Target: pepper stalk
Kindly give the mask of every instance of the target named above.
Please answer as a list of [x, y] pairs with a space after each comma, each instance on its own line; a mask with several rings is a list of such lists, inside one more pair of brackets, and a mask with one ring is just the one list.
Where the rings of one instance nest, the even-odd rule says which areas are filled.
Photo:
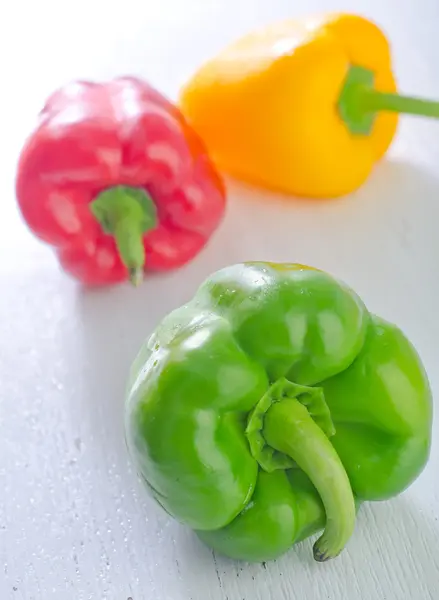
[[338, 109], [349, 130], [354, 134], [367, 135], [372, 130], [377, 113], [383, 111], [409, 114], [439, 119], [439, 102], [392, 93], [380, 92], [374, 88], [374, 74], [371, 70], [358, 66], [350, 66], [339, 99]]
[[130, 281], [136, 286], [142, 282], [145, 260], [145, 252], [143, 242], [143, 236], [146, 232], [155, 228], [157, 224], [157, 210], [154, 202], [144, 189], [122, 185], [109, 188], [101, 192], [90, 205], [91, 210], [94, 216], [100, 223], [104, 232], [115, 237], [116, 244], [122, 261], [129, 271]]
[[323, 534], [314, 545], [313, 551], [315, 560], [321, 562], [336, 557], [342, 550], [353, 533], [356, 519], [356, 506], [349, 479], [340, 458], [329, 440], [330, 436], [334, 435], [335, 429], [321, 389], [296, 384], [282, 378], [275, 382], [259, 402], [250, 417], [246, 432], [252, 454], [263, 469], [269, 472], [273, 470], [297, 466], [307, 474], [319, 493], [326, 511], [326, 526]]

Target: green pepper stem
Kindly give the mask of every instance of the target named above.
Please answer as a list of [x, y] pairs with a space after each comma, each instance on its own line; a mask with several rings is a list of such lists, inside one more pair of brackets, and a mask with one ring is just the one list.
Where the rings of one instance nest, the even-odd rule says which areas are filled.
[[326, 526], [323, 534], [314, 545], [313, 551], [315, 560], [321, 562], [337, 556], [342, 550], [353, 533], [356, 517], [355, 501], [347, 474], [336, 451], [323, 431], [314, 421], [303, 404], [296, 399], [287, 397], [271, 405], [264, 417], [263, 435], [267, 444], [274, 449], [291, 457], [310, 478], [320, 495], [326, 512]]
[[125, 186], [116, 186], [107, 189], [100, 193], [93, 201], [90, 206], [93, 215], [99, 222], [104, 232], [115, 237], [117, 248], [122, 261], [128, 270], [131, 283], [137, 286], [142, 280], [145, 263], [145, 252], [143, 242], [143, 235], [157, 225], [157, 212], [154, 202], [144, 189]]

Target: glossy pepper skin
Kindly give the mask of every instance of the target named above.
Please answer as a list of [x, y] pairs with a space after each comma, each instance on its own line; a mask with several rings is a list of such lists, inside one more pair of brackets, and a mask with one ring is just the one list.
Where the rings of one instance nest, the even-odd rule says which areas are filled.
[[87, 285], [100, 285], [120, 282], [130, 277], [135, 284], [140, 280], [144, 271], [162, 271], [177, 268], [194, 258], [204, 246], [222, 219], [225, 206], [225, 192], [221, 178], [212, 164], [200, 139], [188, 125], [178, 109], [149, 84], [133, 77], [125, 77], [102, 83], [76, 81], [55, 92], [48, 100], [40, 115], [38, 125], [26, 142], [20, 156], [16, 182], [17, 199], [24, 219], [36, 236], [54, 247], [60, 262], [66, 271]]
[[169, 314], [147, 341], [133, 364], [127, 392], [125, 423], [128, 448], [140, 474], [155, 499], [171, 515], [194, 530], [208, 545], [227, 556], [248, 561], [263, 561], [276, 558], [297, 542], [325, 527], [325, 531], [313, 548], [318, 562], [338, 555], [353, 533], [358, 502], [388, 499], [406, 489], [422, 471], [429, 457], [432, 417], [431, 393], [427, 377], [416, 350], [397, 327], [369, 313], [360, 298], [349, 287], [324, 272], [294, 264], [246, 263], [222, 269], [206, 280], [190, 302]]
[[439, 104], [397, 95], [388, 41], [382, 31], [374, 24], [361, 16], [350, 14], [331, 14], [280, 22], [249, 34], [228, 46], [217, 56], [204, 63], [182, 89], [180, 103], [184, 114], [202, 137], [219, 167], [233, 176], [264, 187], [296, 195], [319, 198], [342, 196], [358, 188], [368, 177], [377, 161], [385, 154], [395, 135], [399, 111], [439, 117]]

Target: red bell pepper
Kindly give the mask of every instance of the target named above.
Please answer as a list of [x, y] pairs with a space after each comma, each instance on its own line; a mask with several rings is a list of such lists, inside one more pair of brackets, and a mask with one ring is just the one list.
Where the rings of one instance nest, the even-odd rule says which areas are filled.
[[225, 209], [225, 192], [223, 183], [208, 156], [202, 141], [188, 125], [177, 108], [147, 83], [133, 77], [124, 77], [106, 83], [74, 82], [54, 93], [41, 111], [38, 126], [27, 141], [20, 156], [16, 184], [17, 199], [22, 214], [27, 224], [37, 237], [54, 246], [64, 269], [85, 284], [95, 285], [119, 282], [129, 278], [135, 283], [139, 282], [145, 270], [160, 271], [177, 268], [191, 260], [205, 245], [221, 220]]

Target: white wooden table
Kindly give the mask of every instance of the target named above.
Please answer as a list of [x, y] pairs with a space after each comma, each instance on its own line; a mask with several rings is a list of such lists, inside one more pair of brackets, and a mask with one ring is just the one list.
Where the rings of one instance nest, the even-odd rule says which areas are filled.
[[[140, 344], [164, 314], [190, 297], [203, 278], [221, 266], [247, 259], [298, 261], [326, 269], [353, 285], [372, 310], [398, 323], [416, 345], [427, 367], [434, 393], [439, 397], [439, 123], [406, 118], [389, 155], [363, 189], [348, 199], [319, 205], [297, 200], [286, 203], [230, 183], [230, 203], [226, 221], [204, 254], [178, 273], [151, 280], [135, 291], [127, 285], [87, 294], [59, 270], [50, 250], [35, 240], [17, 214], [13, 186], [16, 157], [44, 99], [57, 85], [76, 77], [101, 79], [127, 73], [142, 75], [171, 96], [200, 60], [237, 35], [261, 23], [307, 11], [328, 10], [334, 6], [330, 0], [159, 0], [124, 0], [111, 8], [107, 0], [77, 0], [68, 4], [51, 0], [5, 2], [0, 10], [0, 171], [2, 180], [0, 210], [0, 599], [5, 600], [394, 600], [439, 598], [439, 449], [435, 438], [429, 465], [415, 485], [394, 501], [370, 505], [361, 511], [353, 540], [340, 558], [323, 565], [312, 562], [311, 543], [305, 541], [276, 562], [265, 565], [238, 564], [213, 555], [186, 529], [168, 519], [145, 494], [131, 467], [123, 438], [123, 395], [127, 369]], [[439, 98], [438, 0], [345, 0], [336, 7], [364, 13], [379, 21], [392, 39], [398, 80], [403, 90]]]

